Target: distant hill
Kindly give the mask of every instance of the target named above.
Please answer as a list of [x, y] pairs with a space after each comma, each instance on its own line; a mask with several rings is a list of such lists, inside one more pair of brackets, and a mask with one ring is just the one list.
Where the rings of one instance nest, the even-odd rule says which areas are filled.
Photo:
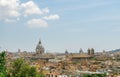
[[117, 49], [109, 51], [110, 52], [120, 52], [120, 49]]

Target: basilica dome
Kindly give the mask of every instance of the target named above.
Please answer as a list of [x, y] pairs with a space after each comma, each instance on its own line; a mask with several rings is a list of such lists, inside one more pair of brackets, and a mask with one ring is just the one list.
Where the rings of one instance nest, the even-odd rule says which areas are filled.
[[36, 47], [36, 53], [39, 54], [43, 54], [44, 52], [44, 47], [42, 45], [40, 39]]

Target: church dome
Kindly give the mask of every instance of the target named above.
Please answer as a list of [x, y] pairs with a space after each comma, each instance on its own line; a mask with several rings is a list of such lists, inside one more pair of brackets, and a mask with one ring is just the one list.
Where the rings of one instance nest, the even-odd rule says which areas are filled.
[[41, 42], [40, 40], [36, 47], [36, 53], [39, 54], [43, 54], [44, 52], [44, 48], [41, 43]]

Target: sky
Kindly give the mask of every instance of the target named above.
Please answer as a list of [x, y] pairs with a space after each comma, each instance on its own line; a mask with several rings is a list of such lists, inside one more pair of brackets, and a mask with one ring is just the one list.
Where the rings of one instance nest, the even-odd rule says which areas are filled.
[[7, 50], [11, 52], [16, 52], [19, 48], [22, 51], [35, 52], [36, 45], [38, 44], [39, 39], [41, 40], [46, 52], [58, 52], [60, 53], [65, 52], [66, 48], [69, 52], [78, 52], [81, 47], [85, 53], [86, 52], [88, 48], [94, 48], [96, 52], [100, 52], [104, 50], [111, 50], [120, 48], [120, 0], [0, 0], [0, 51], [5, 50]]

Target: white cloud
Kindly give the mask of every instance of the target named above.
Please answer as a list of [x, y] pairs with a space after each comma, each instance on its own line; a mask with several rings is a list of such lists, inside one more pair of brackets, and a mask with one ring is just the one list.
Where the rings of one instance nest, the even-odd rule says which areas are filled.
[[29, 20], [27, 23], [27, 25], [31, 28], [35, 28], [44, 27], [42, 28], [48, 27], [48, 23], [45, 21], [41, 19], [31, 19], [33, 20]]
[[40, 14], [38, 15], [43, 14], [42, 10], [32, 1], [27, 1], [29, 2], [23, 3], [21, 4], [21, 8], [22, 7], [24, 11], [24, 15], [26, 16], [36, 14]]
[[[56, 15], [51, 15], [47, 17], [46, 14], [46, 13], [50, 13], [50, 10], [47, 8], [40, 8], [33, 0], [29, 0], [23, 3], [23, 2], [20, 1], [22, 0], [0, 0], [0, 21], [2, 21], [6, 23], [21, 21], [19, 20], [22, 19], [24, 20], [23, 24], [24, 23], [28, 22], [26, 23], [30, 26], [28, 27], [34, 28], [43, 27], [47, 27], [48, 25], [48, 23], [44, 20], [41, 19], [44, 18], [47, 20], [54, 20], [59, 19], [59, 17], [56, 13]], [[39, 16], [37, 18], [39, 19], [34, 19], [37, 17], [35, 16], [34, 18], [33, 15], [35, 15]], [[41, 17], [44, 15], [46, 17]], [[28, 19], [30, 21], [25, 21]], [[24, 17], [25, 16], [29, 16], [28, 17]], [[32, 15], [31, 17], [29, 17], [31, 15]]]
[[50, 12], [48, 8], [44, 8], [42, 9], [43, 13], [49, 13]]
[[52, 15], [43, 17], [44, 19], [49, 20], [56, 20], [60, 18], [59, 15], [55, 14], [56, 15]]
[[8, 0], [10, 1], [6, 0], [0, 0], [0, 19], [3, 20], [7, 18], [14, 18], [20, 16], [19, 10], [19, 6], [20, 4], [19, 0]]

